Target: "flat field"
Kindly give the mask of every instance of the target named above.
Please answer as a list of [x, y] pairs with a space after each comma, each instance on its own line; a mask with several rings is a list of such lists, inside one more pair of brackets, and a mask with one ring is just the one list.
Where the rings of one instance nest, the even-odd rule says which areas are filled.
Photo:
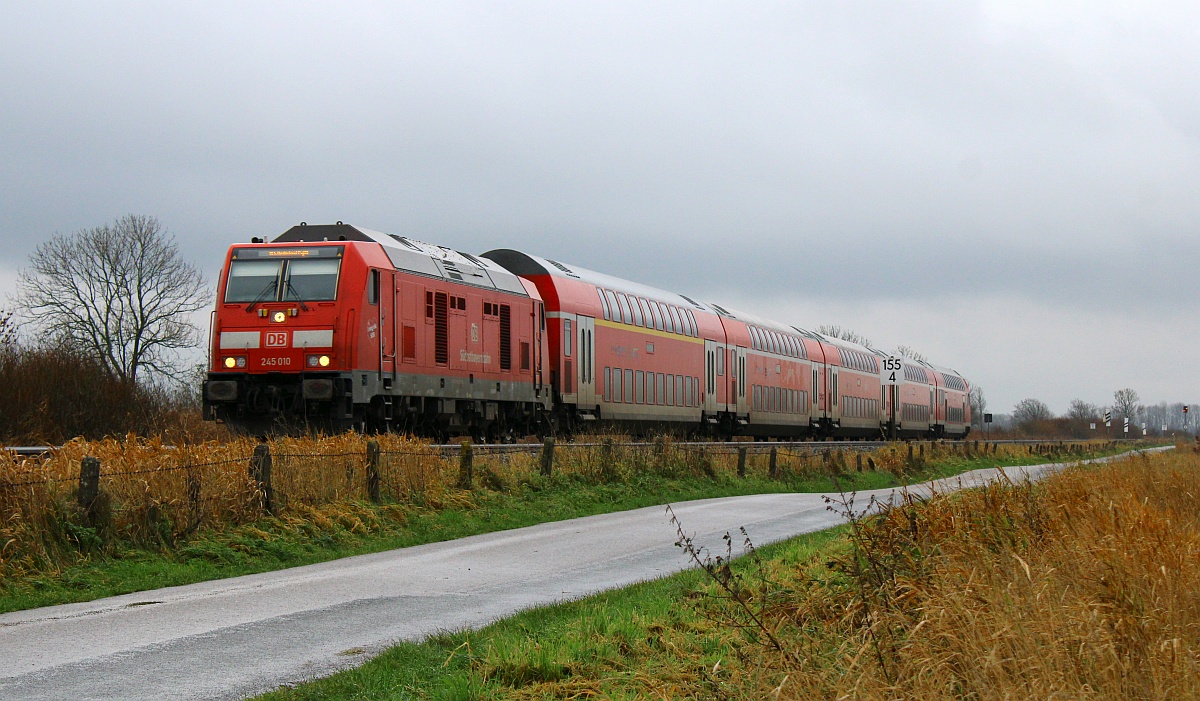
[[[270, 701], [342, 699], [453, 699], [700, 698], [723, 699], [1180, 699], [1200, 697], [1200, 456], [1189, 445], [1179, 450], [1071, 468], [1038, 484], [1003, 484], [904, 503], [876, 518], [850, 517], [842, 529], [797, 538], [732, 561], [701, 558], [707, 567], [567, 604], [528, 611], [476, 632], [449, 632], [418, 643], [405, 643], [353, 670], [261, 697]], [[742, 545], [735, 533], [731, 547], [736, 555]]]

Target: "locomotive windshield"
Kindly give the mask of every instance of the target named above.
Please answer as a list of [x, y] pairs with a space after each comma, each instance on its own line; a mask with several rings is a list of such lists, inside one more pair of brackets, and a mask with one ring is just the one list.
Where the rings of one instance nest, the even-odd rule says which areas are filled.
[[304, 249], [291, 248], [281, 249], [235, 249], [230, 265], [224, 302], [229, 303], [252, 303], [276, 301], [330, 301], [335, 300], [343, 246]]
[[285, 299], [300, 298], [305, 301], [335, 300], [336, 296], [337, 281], [341, 261], [337, 259], [306, 259], [288, 261], [287, 278], [285, 285]]
[[225, 302], [232, 303], [275, 300], [278, 293], [278, 283], [283, 261], [277, 260], [236, 260], [231, 263], [225, 296]]

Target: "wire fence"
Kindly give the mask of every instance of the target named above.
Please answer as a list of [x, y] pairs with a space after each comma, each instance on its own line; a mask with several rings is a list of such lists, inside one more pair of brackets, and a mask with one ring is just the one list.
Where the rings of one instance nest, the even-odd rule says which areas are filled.
[[595, 484], [634, 480], [644, 474], [715, 479], [781, 479], [877, 469], [901, 474], [939, 456], [1078, 451], [1078, 443], [1009, 444], [973, 442], [915, 443], [683, 443], [664, 437], [648, 442], [632, 442], [618, 435], [587, 442], [554, 444], [433, 446], [402, 437], [346, 435], [325, 438], [280, 438], [264, 444], [249, 439], [178, 447], [131, 437], [123, 441], [72, 442], [36, 457], [0, 452], [0, 572], [44, 568], [62, 555], [114, 540], [138, 544], [170, 544], [202, 527], [221, 528], [345, 501], [387, 503], [433, 508], [471, 504], [474, 490], [506, 491], [543, 480], [576, 480]]

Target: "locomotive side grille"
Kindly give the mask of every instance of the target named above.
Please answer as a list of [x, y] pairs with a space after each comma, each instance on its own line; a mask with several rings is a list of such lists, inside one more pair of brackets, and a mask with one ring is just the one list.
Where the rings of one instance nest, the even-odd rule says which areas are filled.
[[511, 312], [510, 305], [500, 304], [500, 346], [499, 350], [500, 362], [500, 367], [502, 371], [511, 371], [512, 362], [511, 343]]
[[436, 292], [434, 303], [435, 331], [435, 360], [438, 365], [448, 365], [447, 295], [443, 292]]

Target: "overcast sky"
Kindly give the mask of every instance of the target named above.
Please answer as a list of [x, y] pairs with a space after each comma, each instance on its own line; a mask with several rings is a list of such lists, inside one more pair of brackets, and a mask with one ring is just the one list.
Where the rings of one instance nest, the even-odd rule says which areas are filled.
[[886, 347], [908, 344], [985, 388], [991, 411], [1006, 412], [1021, 398], [1036, 396], [1061, 413], [1073, 397], [1108, 404], [1115, 389], [1131, 385], [1148, 401], [1200, 401], [1195, 342], [1200, 333], [1200, 7], [1193, 3], [1068, 2], [572, 3], [35, 2], [0, 0], [0, 300], [39, 241], [134, 213], [156, 215], [175, 236], [185, 256], [213, 278], [228, 244], [281, 233], [295, 223], [344, 221], [477, 253], [499, 247], [521, 249], [807, 327], [838, 323]]

